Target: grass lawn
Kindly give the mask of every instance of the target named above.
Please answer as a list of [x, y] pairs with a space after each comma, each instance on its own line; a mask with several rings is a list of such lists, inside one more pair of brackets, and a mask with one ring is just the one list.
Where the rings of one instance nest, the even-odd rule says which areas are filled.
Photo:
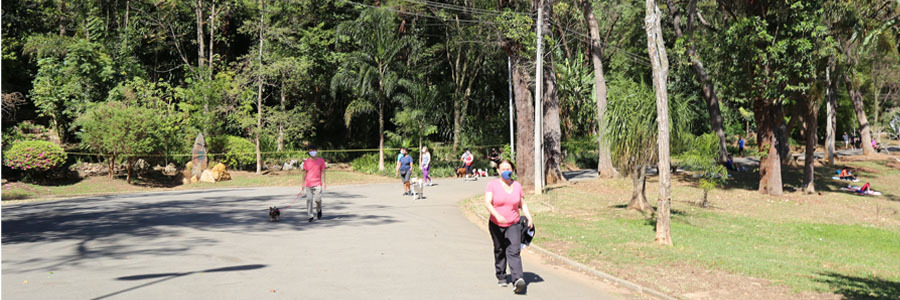
[[[817, 167], [817, 190], [822, 194], [806, 195], [792, 191], [798, 189], [801, 169], [788, 167], [785, 171], [786, 195], [779, 198], [756, 193], [757, 174], [739, 174], [723, 188], [710, 193], [711, 209], [697, 207], [702, 193], [692, 177], [684, 174], [673, 176], [672, 197], [672, 232], [674, 248], [654, 245], [655, 221], [652, 217], [625, 208], [631, 193], [631, 179], [596, 180], [555, 188], [540, 196], [530, 195], [526, 197], [538, 224], [537, 245], [627, 279], [681, 298], [744, 299], [777, 299], [800, 298], [900, 299], [900, 166], [884, 161], [845, 162], [857, 169], [862, 183], [870, 182], [874, 190], [884, 192], [883, 196], [858, 196], [838, 191], [846, 183], [830, 179], [831, 168]], [[647, 195], [653, 204], [658, 192], [655, 177], [648, 182]], [[487, 216], [479, 197], [468, 202], [469, 209]]]
[[[200, 182], [188, 185], [183, 185], [179, 182], [153, 180], [136, 178], [130, 186], [122, 178], [111, 180], [104, 176], [98, 177], [90, 177], [73, 182], [52, 186], [45, 186], [15, 182], [4, 184], [2, 188], [2, 197], [4, 201], [9, 200], [60, 197], [73, 197], [81, 195], [112, 193], [162, 191], [171, 190], [226, 188], [280, 186], [290, 186], [299, 187], [301, 183], [300, 173], [295, 171], [266, 175], [257, 175], [253, 172], [235, 171], [228, 171], [232, 176], [232, 180], [213, 183], [206, 183]], [[377, 183], [392, 181], [390, 178], [344, 170], [329, 170], [326, 175], [326, 184], [331, 185]]]

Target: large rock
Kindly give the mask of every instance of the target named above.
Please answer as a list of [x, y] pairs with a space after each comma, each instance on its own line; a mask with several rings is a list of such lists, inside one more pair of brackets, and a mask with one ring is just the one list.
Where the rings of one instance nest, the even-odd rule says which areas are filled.
[[204, 170], [201, 175], [199, 181], [201, 182], [205, 182], [212, 183], [216, 182], [216, 180], [211, 170]]
[[164, 170], [165, 173], [168, 174], [173, 174], [177, 173], [177, 169], [174, 163], [170, 163], [168, 164], [167, 164]]
[[219, 163], [211, 169], [211, 172], [213, 177], [216, 181], [229, 180], [230, 180], [230, 174], [227, 173], [225, 164]]
[[298, 160], [290, 160], [292, 161], [285, 162], [282, 167], [282, 170], [289, 170], [296, 169], [298, 164]]

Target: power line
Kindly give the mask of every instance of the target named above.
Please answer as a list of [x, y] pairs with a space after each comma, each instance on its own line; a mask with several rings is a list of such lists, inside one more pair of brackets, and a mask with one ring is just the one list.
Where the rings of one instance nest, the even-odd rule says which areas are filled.
[[[412, 12], [403, 11], [387, 7], [382, 7], [365, 4], [352, 1], [348, 0], [338, 0], [352, 5], [378, 9], [382, 9], [400, 14], [407, 15], [415, 16], [419, 17], [446, 21], [446, 19], [436, 16]], [[495, 22], [480, 20], [462, 19], [457, 20], [462, 23], [483, 24], [496, 24]]]
[[[444, 3], [426, 0], [402, 0], [405, 1], [425, 5], [430, 7], [447, 9], [454, 10], [467, 13], [479, 13], [488, 15], [499, 16], [503, 15], [504, 11], [493, 10], [489, 9], [483, 9], [471, 7], [457, 5], [448, 3]], [[511, 13], [524, 16], [534, 17], [534, 13], [524, 13], [510, 10]]]

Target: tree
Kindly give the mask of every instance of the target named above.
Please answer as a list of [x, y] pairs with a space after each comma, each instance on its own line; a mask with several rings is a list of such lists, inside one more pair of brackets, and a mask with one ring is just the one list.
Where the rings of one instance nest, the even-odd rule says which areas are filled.
[[688, 5], [687, 14], [688, 18], [687, 25], [687, 35], [682, 31], [681, 24], [681, 12], [672, 0], [667, 0], [667, 5], [669, 10], [672, 15], [673, 23], [677, 39], [682, 40], [686, 48], [686, 55], [690, 62], [691, 66], [702, 86], [703, 95], [706, 100], [706, 103], [709, 114], [710, 124], [713, 131], [719, 139], [719, 150], [718, 159], [721, 163], [727, 160], [727, 154], [726, 142], [721, 111], [719, 105], [719, 99], [715, 89], [715, 86], [700, 58], [700, 56], [696, 49], [693, 39], [695, 19], [697, 15], [697, 0], [689, 0]]
[[133, 164], [139, 157], [158, 152], [164, 144], [164, 132], [162, 122], [166, 119], [161, 117], [158, 111], [148, 108], [132, 105], [117, 101], [111, 101], [98, 104], [76, 120], [77, 125], [83, 127], [80, 136], [82, 142], [90, 148], [103, 154], [106, 158], [111, 179], [115, 173], [115, 166], [119, 158], [125, 157], [127, 173], [126, 181], [131, 184]]
[[533, 157], [534, 145], [533, 135], [534, 129], [534, 98], [529, 86], [531, 79], [527, 64], [532, 58], [528, 55], [535, 52], [535, 33], [531, 30], [534, 23], [530, 16], [514, 13], [511, 6], [518, 3], [507, 2], [508, 7], [504, 10], [503, 14], [495, 18], [502, 39], [501, 46], [510, 59], [512, 70], [512, 81], [515, 106], [516, 124], [516, 131], [520, 133], [516, 139], [516, 170], [518, 181], [523, 184], [523, 189], [527, 189], [534, 181], [534, 175], [535, 162]]
[[349, 53], [345, 62], [332, 79], [332, 95], [342, 88], [350, 91], [355, 97], [347, 107], [344, 116], [347, 127], [355, 116], [365, 113], [375, 112], [377, 116], [379, 137], [379, 170], [384, 170], [384, 161], [385, 121], [387, 110], [401, 91], [399, 85], [404, 56], [411, 63], [417, 59], [419, 46], [412, 36], [397, 33], [398, 27], [393, 13], [382, 8], [364, 9], [357, 19], [343, 23], [338, 28], [339, 34], [356, 46], [357, 50]]
[[728, 9], [729, 21], [728, 27], [721, 31], [718, 39], [723, 45], [715, 48], [715, 57], [719, 60], [716, 65], [718, 73], [722, 74], [723, 90], [736, 103], [750, 104], [757, 127], [757, 143], [761, 154], [759, 192], [764, 194], [779, 195], [783, 194], [781, 171], [782, 156], [787, 149], [786, 127], [784, 123], [784, 106], [792, 107], [796, 99], [791, 96], [803, 96], [815, 80], [820, 59], [818, 52], [813, 51], [816, 45], [815, 41], [823, 38], [816, 16], [821, 11], [818, 3], [792, 0], [785, 2], [756, 2], [736, 3]]
[[[602, 60], [603, 55], [600, 40], [599, 27], [596, 20], [591, 0], [581, 0], [584, 16], [588, 23], [588, 27], [590, 36], [590, 46], [591, 60], [594, 72], [594, 94], [597, 106], [596, 115], [598, 120], [603, 120], [607, 106], [607, 89]], [[599, 127], [597, 131], [598, 135], [598, 172], [601, 177], [617, 177], [620, 173], [613, 167], [609, 147], [605, 142], [606, 128], [600, 126], [604, 122], [598, 121], [597, 123]]]
[[661, 29], [661, 14], [655, 0], [645, 0], [646, 9], [645, 26], [647, 36], [648, 52], [653, 70], [653, 84], [656, 92], [657, 120], [658, 131], [657, 140], [659, 150], [658, 154], [659, 192], [656, 229], [656, 242], [665, 245], [672, 245], [672, 240], [670, 232], [670, 179], [669, 169], [670, 165], [669, 140], [669, 117], [667, 87], [667, 81], [669, 64]]
[[655, 113], [656, 108], [652, 91], [644, 84], [624, 79], [612, 79], [610, 83], [610, 99], [608, 109], [604, 115], [603, 126], [607, 131], [604, 142], [610, 146], [610, 152], [614, 162], [624, 174], [632, 177], [633, 188], [632, 197], [626, 207], [643, 212], [654, 212], [653, 208], [647, 200], [645, 195], [646, 177], [646, 167], [658, 159], [655, 145], [658, 132], [656, 128], [656, 119], [647, 117]]

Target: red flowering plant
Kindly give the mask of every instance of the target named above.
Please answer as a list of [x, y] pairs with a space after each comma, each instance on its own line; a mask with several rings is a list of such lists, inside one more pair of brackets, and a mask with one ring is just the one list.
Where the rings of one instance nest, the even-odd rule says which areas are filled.
[[46, 141], [31, 140], [17, 142], [8, 150], [3, 153], [4, 158], [3, 161], [4, 165], [13, 169], [21, 170], [30, 175], [34, 175], [48, 171], [63, 164], [66, 160], [67, 155], [60, 146]]

